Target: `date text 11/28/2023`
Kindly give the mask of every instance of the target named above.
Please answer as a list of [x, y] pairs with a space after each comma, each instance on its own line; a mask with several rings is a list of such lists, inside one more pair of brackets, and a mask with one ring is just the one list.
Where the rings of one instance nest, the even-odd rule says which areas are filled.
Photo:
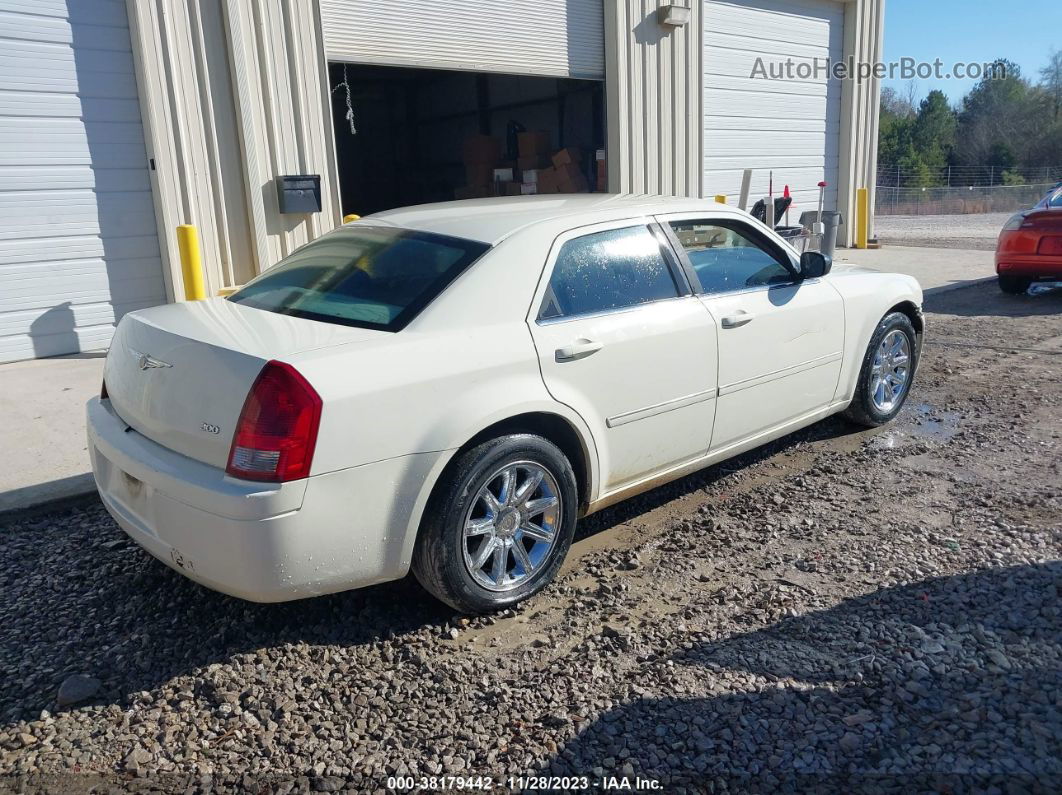
[[558, 776], [536, 775], [499, 777], [470, 775], [434, 776], [389, 776], [386, 783], [387, 789], [395, 791], [493, 791], [497, 789], [506, 789], [510, 791], [583, 791], [587, 790], [606, 791], [662, 791], [662, 784], [657, 780], [635, 776]]

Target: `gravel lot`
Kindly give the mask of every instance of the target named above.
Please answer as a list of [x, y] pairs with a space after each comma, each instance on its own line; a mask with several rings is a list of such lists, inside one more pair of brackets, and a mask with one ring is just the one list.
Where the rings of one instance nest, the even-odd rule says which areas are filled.
[[650, 778], [669, 791], [857, 790], [891, 792], [1062, 791], [1062, 440], [1058, 386], [1062, 373], [1062, 291], [1014, 298], [984, 284], [936, 296], [929, 303], [930, 336], [915, 392], [898, 422], [870, 433], [833, 420], [585, 520], [560, 583], [513, 613], [469, 620], [433, 602], [410, 581], [288, 605], [254, 606], [204, 590], [150, 559], [124, 537], [99, 506], [28, 519], [3, 529], [0, 552], [0, 787], [76, 791], [99, 785], [168, 791], [381, 791], [388, 775], [491, 775], [498, 789], [521, 788], [505, 777], [536, 772], [588, 777], [591, 787], [609, 775]]
[[1014, 213], [990, 213], [969, 215], [875, 215], [875, 233], [883, 245], [965, 249], [994, 251], [998, 237], [1003, 226]]

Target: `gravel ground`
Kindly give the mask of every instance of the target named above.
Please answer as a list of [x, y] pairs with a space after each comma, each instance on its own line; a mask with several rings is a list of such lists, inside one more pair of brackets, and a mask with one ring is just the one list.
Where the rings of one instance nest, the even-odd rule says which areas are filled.
[[978, 285], [934, 297], [928, 307], [931, 336], [913, 396], [897, 423], [877, 431], [857, 431], [837, 418], [587, 519], [558, 584], [516, 611], [468, 620], [435, 603], [409, 581], [287, 605], [252, 605], [206, 591], [168, 570], [132, 545], [98, 506], [25, 520], [3, 529], [0, 552], [0, 789], [79, 791], [95, 786], [180, 791], [382, 791], [389, 775], [420, 776], [489, 776], [498, 790], [585, 782], [511, 782], [506, 777], [531, 773], [584, 776], [590, 788], [642, 777], [669, 791], [1059, 792], [1062, 788], [1062, 440], [1058, 386], [1062, 373], [1062, 291], [1018, 298]]
[[883, 245], [964, 249], [973, 250], [995, 250], [998, 237], [1003, 226], [1014, 213], [990, 213], [969, 215], [875, 215], [875, 233]]

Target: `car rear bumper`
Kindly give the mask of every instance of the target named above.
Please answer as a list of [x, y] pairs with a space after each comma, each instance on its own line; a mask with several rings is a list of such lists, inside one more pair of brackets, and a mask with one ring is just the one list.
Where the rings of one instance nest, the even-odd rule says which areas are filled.
[[1018, 276], [1032, 278], [1062, 278], [1062, 257], [1058, 256], [1030, 255], [996, 254], [996, 270], [998, 274]]
[[104, 505], [126, 533], [143, 548], [176, 571], [209, 588], [250, 601], [271, 602], [291, 600], [364, 586], [404, 576], [408, 569], [416, 523], [414, 513], [423, 484], [441, 453], [405, 456], [282, 484], [254, 483], [231, 478], [222, 471], [169, 450], [128, 428], [106, 402], [94, 397], [87, 406], [88, 441], [94, 476]]

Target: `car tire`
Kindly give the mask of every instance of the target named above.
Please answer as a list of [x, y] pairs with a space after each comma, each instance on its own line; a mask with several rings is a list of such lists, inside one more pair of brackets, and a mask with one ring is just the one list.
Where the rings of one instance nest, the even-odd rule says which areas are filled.
[[[425, 590], [452, 607], [467, 614], [488, 613], [509, 607], [536, 594], [555, 577], [572, 542], [578, 511], [578, 492], [574, 470], [565, 455], [550, 441], [532, 434], [514, 434], [490, 440], [459, 455], [448, 467], [427, 506], [413, 554], [412, 569]], [[554, 498], [556, 506], [539, 510]], [[514, 473], [512, 482], [507, 481], [509, 471]], [[505, 571], [496, 575], [503, 564]]]
[[[852, 422], [869, 427], [876, 427], [891, 421], [901, 410], [908, 396], [917, 367], [919, 354], [918, 338], [911, 320], [904, 313], [894, 312], [885, 316], [874, 331], [863, 360], [853, 400], [844, 413]], [[892, 379], [898, 380], [901, 366], [891, 367], [894, 362], [899, 362], [900, 356], [892, 352], [898, 349], [906, 356], [906, 372], [899, 389]]]
[[1018, 276], [1000, 274], [998, 277], [998, 283], [1002, 292], [1016, 295], [1026, 293], [1032, 283], [1032, 279]]

